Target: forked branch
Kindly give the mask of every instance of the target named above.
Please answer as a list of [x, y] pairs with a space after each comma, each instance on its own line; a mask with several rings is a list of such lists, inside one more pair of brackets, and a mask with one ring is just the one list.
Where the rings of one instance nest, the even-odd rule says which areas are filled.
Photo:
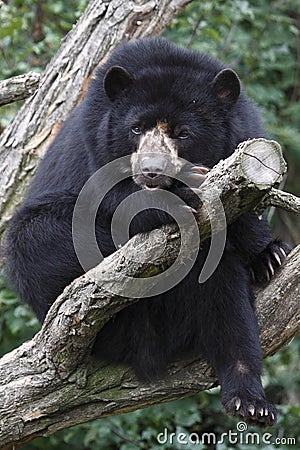
[[[196, 359], [179, 361], [170, 366], [164, 379], [152, 384], [140, 384], [127, 367], [120, 366], [114, 367], [90, 359], [90, 350], [97, 332], [117, 312], [136, 301], [144, 301], [114, 294], [118, 286], [125, 286], [131, 279], [160, 273], [175, 261], [180, 247], [180, 236], [176, 226], [165, 226], [158, 230], [136, 236], [120, 249], [94, 268], [68, 286], [50, 309], [41, 331], [33, 339], [0, 359], [0, 447], [7, 450], [14, 443], [20, 444], [39, 436], [47, 436], [60, 429], [100, 417], [129, 411], [189, 395], [210, 387], [216, 383], [215, 375], [207, 363]], [[234, 154], [217, 165], [209, 174], [201, 187], [204, 203], [196, 215], [202, 240], [210, 235], [209, 213], [207, 205], [212, 192], [222, 200], [229, 224], [243, 212], [256, 206], [267, 194], [274, 184], [279, 183], [285, 168], [279, 145], [273, 141], [253, 140], [242, 144]], [[292, 338], [299, 329], [299, 276], [300, 245], [289, 256], [281, 271], [269, 285], [257, 294], [257, 308], [261, 329], [261, 338], [264, 355], [272, 354]], [[248, 158], [254, 158], [258, 162], [254, 176]], [[190, 256], [187, 250], [183, 255], [183, 261]], [[252, 180], [259, 174], [258, 180]], [[269, 154], [269, 160], [264, 159]]]

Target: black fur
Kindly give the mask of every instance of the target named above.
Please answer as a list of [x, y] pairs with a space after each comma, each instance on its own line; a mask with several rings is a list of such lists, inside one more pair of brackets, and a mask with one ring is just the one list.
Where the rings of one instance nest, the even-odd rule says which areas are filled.
[[[50, 306], [66, 285], [83, 273], [74, 251], [72, 239], [72, 214], [76, 199], [83, 185], [95, 171], [110, 161], [136, 151], [138, 139], [130, 129], [140, 123], [144, 130], [151, 129], [159, 121], [167, 121], [172, 138], [176, 139], [176, 130], [184, 125], [188, 129], [189, 139], [176, 140], [180, 156], [196, 164], [211, 167], [230, 154], [240, 142], [249, 138], [266, 137], [258, 112], [242, 90], [240, 94], [236, 78], [232, 72], [228, 81], [222, 76], [216, 84], [213, 80], [225, 66], [208, 56], [182, 49], [162, 39], [145, 39], [120, 45], [97, 72], [84, 99], [65, 122], [40, 165], [24, 204], [12, 219], [7, 237], [6, 254], [9, 276], [24, 301], [30, 305], [42, 322]], [[194, 267], [184, 280], [168, 292], [150, 299], [143, 299], [118, 313], [100, 332], [94, 347], [95, 353], [111, 362], [124, 362], [132, 366], [140, 378], [150, 380], [161, 375], [168, 364], [182, 354], [193, 353], [208, 358], [217, 371], [221, 386], [222, 401], [227, 411], [250, 422], [266, 425], [276, 422], [276, 409], [266, 402], [260, 379], [261, 369], [261, 353], [251, 287], [251, 274], [260, 279], [260, 272], [267, 270], [268, 260], [274, 250], [266, 218], [260, 220], [250, 211], [229, 227], [226, 248], [218, 268], [205, 284], [200, 285], [197, 279], [206, 256], [210, 242], [205, 242]], [[121, 183], [107, 195], [100, 207], [96, 225], [98, 241], [104, 256], [112, 253], [115, 249], [110, 237], [110, 219], [120, 201], [139, 189], [131, 178]], [[147, 210], [134, 219], [131, 229], [132, 234], [153, 229], [170, 220], [169, 216], [159, 211]], [[106, 73], [113, 66], [122, 66], [128, 73], [111, 73], [103, 84]], [[169, 188], [185, 199], [184, 188], [174, 184]], [[229, 91], [224, 90], [224, 84], [228, 83]], [[265, 264], [259, 260], [262, 252]]]

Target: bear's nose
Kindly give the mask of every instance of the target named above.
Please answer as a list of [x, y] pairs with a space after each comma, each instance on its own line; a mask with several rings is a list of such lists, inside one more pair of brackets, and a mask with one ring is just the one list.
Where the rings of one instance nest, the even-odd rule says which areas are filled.
[[141, 172], [146, 178], [153, 179], [158, 177], [163, 174], [167, 167], [168, 162], [166, 158], [162, 156], [158, 155], [159, 156], [145, 156], [140, 159], [140, 168]]

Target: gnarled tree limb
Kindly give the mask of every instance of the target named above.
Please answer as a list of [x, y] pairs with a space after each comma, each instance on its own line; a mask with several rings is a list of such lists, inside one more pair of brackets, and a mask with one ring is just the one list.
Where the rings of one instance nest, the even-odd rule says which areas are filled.
[[[32, 339], [0, 360], [0, 449], [8, 449], [41, 435], [46, 436], [60, 429], [107, 415], [128, 411], [192, 394], [215, 385], [216, 377], [206, 362], [195, 360], [179, 361], [168, 368], [167, 376], [155, 384], [145, 385], [138, 383], [131, 371], [125, 367], [111, 367], [90, 359], [89, 352], [97, 332], [112, 315], [136, 300], [112, 294], [111, 287], [126, 282], [126, 276], [158, 273], [175, 261], [180, 245], [178, 229], [170, 226], [135, 238], [101, 264], [71, 284], [57, 300], [49, 312], [42, 330]], [[2, 234], [13, 211], [20, 203], [40, 159], [65, 118], [80, 99], [93, 70], [116, 44], [127, 38], [159, 34], [189, 0], [133, 0], [129, 2], [93, 0], [76, 26], [64, 41], [61, 48], [42, 76], [39, 89], [29, 98], [12, 123], [0, 138], [0, 234]], [[240, 151], [214, 169], [201, 187], [201, 195], [208, 203], [196, 214], [202, 240], [210, 234], [209, 207], [210, 190], [213, 184], [215, 194], [222, 198], [228, 223], [244, 211], [259, 205], [263, 198], [267, 198], [274, 183], [279, 182], [285, 167], [276, 145], [261, 141], [258, 145], [263, 154], [267, 151], [269, 158], [259, 157], [263, 163], [258, 166], [259, 180], [251, 168], [258, 154], [252, 154], [251, 145], [246, 144], [247, 154], [245, 159]], [[299, 266], [300, 250], [299, 246], [288, 258], [287, 262], [272, 283], [258, 294], [257, 300], [261, 329], [262, 344], [265, 356], [275, 352], [297, 332], [299, 320]], [[141, 260], [140, 254], [148, 254], [148, 259]], [[266, 164], [270, 170], [264, 171]], [[270, 171], [274, 176], [269, 179]]]
[[26, 73], [28, 74], [21, 75], [4, 80], [0, 81], [0, 106], [8, 104], [19, 100], [23, 100], [32, 95], [37, 89], [39, 85], [40, 78], [40, 74], [33, 72]]
[[[180, 236], [175, 224], [148, 233], [137, 235], [115, 253], [67, 287], [51, 308], [40, 332], [33, 339], [0, 359], [0, 444], [2, 449], [9, 448], [14, 443], [22, 443], [41, 435], [45, 436], [65, 427], [108, 415], [129, 411], [193, 394], [216, 384], [216, 377], [207, 363], [196, 359], [176, 362], [168, 368], [167, 376], [153, 384], [140, 384], [126, 366], [111, 367], [90, 359], [89, 354], [94, 338], [106, 321], [119, 311], [138, 300], [114, 294], [117, 286], [126, 286], [129, 277], [142, 277], [149, 273], [160, 273], [175, 261], [180, 247]], [[258, 204], [274, 183], [279, 182], [286, 168], [277, 143], [263, 140], [253, 140], [245, 143], [231, 156], [217, 165], [209, 174], [201, 187], [204, 199], [208, 198], [210, 189], [218, 193], [224, 205], [228, 222], [232, 222], [240, 213]], [[257, 299], [257, 309], [260, 321], [262, 344], [264, 355], [272, 354], [288, 341], [299, 329], [299, 276], [300, 246], [292, 252], [278, 275], [269, 286], [259, 292]], [[270, 178], [271, 163], [267, 168], [264, 160], [256, 166], [255, 174], [260, 173], [258, 181], [253, 183], [253, 171], [248, 163], [249, 151], [254, 149], [254, 159], [260, 160], [255, 148], [270, 156], [279, 168]], [[204, 203], [196, 216], [203, 240], [210, 235], [209, 216]], [[188, 248], [182, 259], [189, 258]]]
[[294, 195], [290, 193], [285, 192], [275, 188], [272, 188], [260, 203], [256, 209], [255, 207], [255, 211], [259, 214], [260, 210], [262, 212], [269, 206], [279, 207], [280, 208], [298, 215], [300, 215], [300, 199]]

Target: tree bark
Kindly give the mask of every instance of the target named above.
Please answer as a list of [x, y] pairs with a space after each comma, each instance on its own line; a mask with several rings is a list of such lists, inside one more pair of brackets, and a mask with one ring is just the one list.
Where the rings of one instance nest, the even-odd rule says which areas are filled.
[[[90, 358], [90, 350], [97, 332], [111, 316], [138, 299], [113, 294], [116, 284], [124, 286], [129, 277], [154, 275], [171, 266], [176, 259], [180, 246], [180, 234], [175, 226], [167, 226], [148, 234], [136, 236], [122, 248], [69, 286], [53, 305], [41, 330], [33, 339], [2, 358], [0, 364], [0, 449], [8, 449], [41, 435], [46, 436], [60, 429], [107, 415], [125, 412], [193, 394], [216, 384], [216, 377], [207, 363], [196, 359], [176, 362], [169, 367], [165, 378], [151, 385], [138, 383], [133, 374], [127, 367], [111, 367]], [[104, 59], [107, 52], [124, 39], [159, 34], [188, 0], [137, 0], [129, 2], [95, 0], [90, 3], [81, 19], [63, 42], [60, 50], [50, 63], [41, 79], [39, 89], [28, 99], [12, 123], [0, 137], [0, 234], [2, 235], [15, 208], [20, 204], [40, 159], [62, 123], [84, 93], [93, 69]], [[262, 162], [258, 166], [259, 179], [251, 168], [257, 153], [252, 154], [253, 142], [244, 144], [236, 153], [213, 169], [201, 187], [201, 195], [204, 205], [196, 215], [200, 230], [201, 239], [208, 237], [211, 229], [210, 192], [213, 185], [213, 192], [223, 201], [228, 223], [248, 209], [258, 207], [263, 202], [270, 202], [272, 186], [280, 181], [285, 165], [277, 145], [261, 140], [257, 148], [270, 159], [258, 158]], [[299, 321], [299, 271], [300, 247], [296, 248], [272, 283], [257, 294], [257, 308], [261, 329], [262, 344], [265, 356], [274, 353], [297, 332]], [[183, 258], [188, 258], [189, 254], [183, 252]], [[140, 254], [148, 256], [141, 260]], [[298, 210], [297, 199], [294, 208]]]
[[41, 78], [39, 88], [32, 97], [27, 100], [13, 121], [5, 130], [1, 136], [0, 143], [0, 237], [1, 237], [14, 210], [21, 202], [39, 162], [62, 123], [74, 107], [80, 100], [86, 89], [89, 78], [95, 68], [117, 44], [128, 39], [160, 34], [174, 17], [191, 0], [136, 0], [120, 2], [120, 0], [93, 0], [89, 4], [79, 21], [63, 41], [61, 47], [46, 69]]
[[[205, 361], [190, 359], [178, 361], [170, 366], [165, 377], [157, 382], [150, 384], [139, 383], [127, 367], [119, 366], [113, 367], [92, 359], [89, 355], [96, 334], [111, 317], [123, 308], [139, 300], [119, 295], [118, 286], [125, 290], [129, 280], [155, 280], [154, 274], [159, 274], [172, 265], [178, 256], [181, 239], [176, 225], [169, 225], [148, 233], [137, 235], [115, 253], [67, 287], [51, 308], [40, 332], [30, 341], [0, 359], [0, 444], [2, 449], [26, 442], [38, 436], [47, 436], [60, 429], [100, 417], [129, 411], [193, 394], [216, 385], [217, 381], [214, 373]], [[228, 223], [232, 221], [243, 211], [256, 205], [281, 178], [286, 168], [277, 143], [260, 139], [243, 143], [234, 154], [214, 167], [201, 186], [203, 204], [196, 215], [203, 240], [210, 235], [208, 207], [209, 191], [217, 192], [224, 206]], [[292, 253], [272, 283], [257, 294], [257, 309], [261, 330], [261, 341], [265, 357], [275, 352], [299, 330], [299, 279], [300, 245]], [[263, 159], [254, 172], [249, 164], [249, 154], [258, 162], [260, 153], [270, 157], [270, 164]], [[189, 258], [189, 248], [185, 248], [182, 258], [183, 265]], [[279, 169], [270, 176], [270, 169], [274, 163]], [[260, 173], [258, 181], [254, 184], [253, 177]]]
[[38, 89], [40, 78], [40, 74], [33, 72], [29, 72], [29, 73], [11, 78], [6, 80], [0, 81], [0, 106], [8, 104], [19, 100], [23, 100], [30, 96]]

